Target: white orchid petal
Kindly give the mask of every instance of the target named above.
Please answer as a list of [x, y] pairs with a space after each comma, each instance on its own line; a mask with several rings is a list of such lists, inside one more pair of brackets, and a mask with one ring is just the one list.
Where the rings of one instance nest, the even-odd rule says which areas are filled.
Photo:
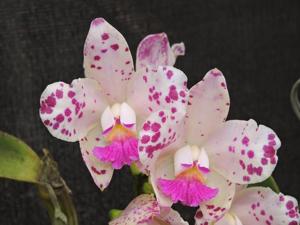
[[112, 112], [110, 107], [108, 106], [104, 111], [102, 114], [101, 119], [101, 121], [102, 131], [105, 132], [110, 129], [115, 125], [115, 121], [114, 116]]
[[41, 96], [40, 103], [40, 116], [44, 124], [52, 135], [63, 140], [72, 142], [77, 141], [86, 135], [88, 132], [100, 119], [101, 114], [106, 106], [107, 106], [106, 97], [101, 94], [101, 89], [97, 82], [87, 78], [82, 79], [75, 79], [70, 85], [63, 82], [58, 82], [48, 85]]
[[254, 225], [252, 224], [261, 225], [271, 224], [274, 225], [298, 225], [300, 221], [299, 220], [299, 214], [298, 203], [296, 199], [292, 197], [281, 194], [277, 194], [269, 188], [259, 187], [253, 187], [242, 190], [238, 193], [232, 205], [231, 211], [242, 221], [243, 225]]
[[270, 176], [274, 169], [277, 163], [277, 151], [281, 144], [279, 139], [273, 130], [263, 125], [259, 125], [253, 120], [245, 121], [233, 120], [231, 121], [227, 121], [224, 126], [220, 129], [206, 142], [204, 147], [209, 155], [211, 165], [221, 174], [234, 183], [245, 184], [261, 182]]
[[191, 148], [188, 144], [187, 146], [185, 146], [176, 151], [174, 156], [174, 160], [175, 174], [176, 176], [188, 168], [193, 166], [193, 157]]
[[112, 102], [123, 102], [126, 97], [126, 88], [129, 80], [134, 72], [133, 60], [127, 43], [122, 34], [102, 18], [96, 18], [91, 23], [90, 29], [85, 42], [84, 51], [84, 62], [85, 76], [97, 80], [103, 89], [106, 95], [110, 98]]

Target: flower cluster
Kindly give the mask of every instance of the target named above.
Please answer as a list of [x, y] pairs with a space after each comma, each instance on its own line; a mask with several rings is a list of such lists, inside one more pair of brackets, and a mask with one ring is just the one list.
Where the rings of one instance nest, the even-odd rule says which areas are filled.
[[79, 141], [83, 159], [96, 185], [103, 191], [109, 184], [114, 170], [135, 163], [144, 174], [148, 175], [156, 197], [145, 194], [139, 196], [131, 202], [118, 218], [111, 221], [110, 225], [125, 224], [163, 224], [182, 225], [187, 224], [171, 206], [179, 202], [184, 205], [198, 208], [195, 217], [195, 225], [247, 225], [260, 224], [275, 225], [280, 224], [299, 225], [298, 203], [294, 198], [275, 193], [270, 188], [256, 187], [247, 188], [248, 184], [258, 183], [270, 177], [278, 161], [277, 152], [281, 144], [279, 139], [273, 130], [263, 125], [259, 125], [253, 120], [226, 120], [229, 111], [230, 101], [226, 82], [222, 72], [217, 69], [210, 70], [199, 83], [188, 89], [186, 75], [174, 66], [177, 57], [185, 54], [184, 43], [178, 43], [171, 46], [165, 33], [149, 35], [142, 40], [137, 49], [135, 68], [128, 45], [124, 38], [118, 31], [102, 18], [98, 18], [92, 21], [84, 47], [84, 68], [85, 78], [76, 79], [70, 84], [58, 82], [49, 85], [42, 94], [40, 104], [40, 115], [43, 122], [53, 136], [63, 140], [72, 142]]

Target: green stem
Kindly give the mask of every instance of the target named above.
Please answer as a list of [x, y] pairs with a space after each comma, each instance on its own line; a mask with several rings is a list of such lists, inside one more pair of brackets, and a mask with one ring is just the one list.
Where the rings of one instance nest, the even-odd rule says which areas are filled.
[[76, 212], [71, 196], [71, 192], [63, 179], [60, 175], [57, 164], [50, 155], [48, 151], [44, 150], [43, 164], [43, 168], [41, 173], [40, 182], [41, 183], [37, 185], [39, 193], [41, 198], [45, 204], [48, 210], [49, 215], [52, 220], [52, 225], [78, 225], [78, 221]]
[[293, 86], [291, 90], [290, 97], [291, 102], [292, 106], [293, 109], [295, 113], [299, 120], [300, 120], [300, 103], [298, 95], [300, 87], [300, 79], [298, 79]]

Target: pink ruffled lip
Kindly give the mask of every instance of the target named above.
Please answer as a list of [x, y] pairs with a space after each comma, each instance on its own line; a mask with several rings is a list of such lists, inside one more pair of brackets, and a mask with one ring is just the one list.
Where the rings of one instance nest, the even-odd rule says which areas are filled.
[[218, 193], [218, 188], [211, 188], [202, 183], [197, 179], [189, 177], [178, 177], [173, 180], [164, 179], [160, 178], [158, 180], [158, 185], [161, 191], [167, 196], [171, 198], [174, 203], [176, 203], [179, 201], [183, 204], [188, 206], [195, 207], [199, 206], [202, 202], [207, 201], [215, 197]]
[[133, 161], [137, 161], [139, 159], [138, 155], [138, 151], [137, 148], [138, 142], [137, 138], [132, 137], [122, 140], [114, 141], [110, 144], [106, 146], [102, 147], [96, 147], [93, 149], [93, 153], [95, 157], [104, 162], [111, 163], [113, 168], [116, 169], [120, 169], [125, 165], [131, 165]]

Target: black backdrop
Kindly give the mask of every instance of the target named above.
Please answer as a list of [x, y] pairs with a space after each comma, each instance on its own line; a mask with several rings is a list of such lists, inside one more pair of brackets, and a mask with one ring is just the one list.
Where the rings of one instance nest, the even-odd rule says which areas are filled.
[[[278, 134], [282, 141], [282, 146], [279, 152], [279, 164], [274, 174], [283, 192], [300, 198], [299, 166], [300, 160], [300, 123], [292, 112], [289, 101], [289, 90], [299, 76], [300, 66], [299, 42], [300, 38], [300, 5], [298, 0], [281, 1], [269, 0], [248, 1], [242, 0], [236, 1], [232, 0], [220, 1], [215, 0], [165, 1], [161, 0], [149, 1], [70, 0], [42, 1], [0, 0], [0, 96], [0, 129], [14, 134], [23, 139], [40, 154], [42, 147], [48, 147], [58, 162], [62, 173], [73, 192], [81, 224], [106, 224], [108, 220], [107, 213], [110, 208], [124, 208], [133, 196], [131, 190], [132, 180], [127, 169], [116, 173], [110, 186], [105, 192], [101, 193], [93, 183], [87, 170], [82, 162], [78, 144], [60, 141], [52, 137], [40, 121], [38, 113], [40, 95], [47, 84], [60, 80], [67, 82], [82, 75], [82, 53], [83, 45], [91, 20], [96, 17], [104, 17], [125, 35], [134, 55], [138, 42], [147, 34], [165, 31], [172, 42], [184, 41], [186, 45], [186, 56], [179, 59], [177, 66], [189, 76], [189, 85], [195, 84], [210, 68], [217, 67], [222, 70], [226, 77], [231, 97], [231, 109], [229, 118], [245, 119], [254, 118], [259, 122], [272, 127]], [[46, 212], [41, 208], [34, 189], [31, 185], [4, 180], [0, 180], [0, 225], [19, 224], [48, 224]], [[184, 216], [192, 221], [191, 211], [185, 210]]]

